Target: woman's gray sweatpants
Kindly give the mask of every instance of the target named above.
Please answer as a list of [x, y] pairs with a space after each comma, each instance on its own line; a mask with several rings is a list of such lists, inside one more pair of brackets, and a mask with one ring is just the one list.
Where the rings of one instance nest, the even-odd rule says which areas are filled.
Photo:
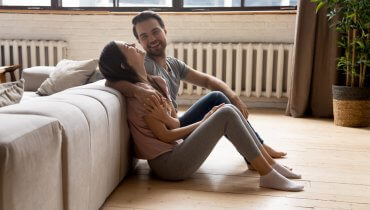
[[249, 160], [253, 160], [262, 154], [259, 149], [262, 145], [259, 141], [253, 130], [238, 109], [232, 105], [226, 104], [214, 113], [197, 128], [180, 144], [171, 151], [163, 154], [156, 158], [148, 161], [149, 164], [153, 172], [162, 179], [171, 180], [182, 180], [192, 175], [201, 165], [206, 159], [222, 136], [227, 135], [229, 139], [241, 155]]

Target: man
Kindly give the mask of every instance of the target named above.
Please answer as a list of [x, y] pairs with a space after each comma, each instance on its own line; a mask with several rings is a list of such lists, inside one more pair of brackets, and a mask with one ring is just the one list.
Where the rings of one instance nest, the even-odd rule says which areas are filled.
[[[145, 66], [148, 74], [160, 76], [166, 80], [171, 97], [175, 107], [177, 108], [176, 98], [181, 80], [212, 90], [212, 92], [203, 97], [192, 106], [184, 115], [179, 118], [182, 127], [201, 120], [205, 114], [215, 106], [224, 103], [231, 103], [236, 106], [247, 120], [249, 114], [247, 107], [235, 93], [222, 81], [214, 77], [195, 70], [183, 62], [171, 57], [166, 57], [166, 49], [167, 43], [166, 36], [167, 32], [163, 21], [159, 15], [151, 11], [143, 11], [132, 19], [133, 27], [133, 32], [140, 45], [143, 47], [146, 52]], [[133, 85], [127, 82], [121, 81], [113, 82], [109, 81], [105, 84], [118, 90], [127, 97], [136, 97], [141, 103], [145, 104], [147, 100], [155, 100], [160, 101], [161, 97], [155, 91], [149, 91]], [[286, 155], [286, 153], [277, 151], [265, 144], [263, 144], [263, 140], [256, 133], [267, 152], [274, 158], [278, 158]]]

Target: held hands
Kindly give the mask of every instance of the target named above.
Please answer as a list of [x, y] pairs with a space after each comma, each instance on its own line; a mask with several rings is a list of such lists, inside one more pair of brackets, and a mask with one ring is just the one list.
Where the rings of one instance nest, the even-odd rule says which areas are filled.
[[224, 106], [224, 103], [221, 104], [217, 106], [215, 106], [203, 117], [202, 122], [209, 118], [210, 116], [220, 108]]

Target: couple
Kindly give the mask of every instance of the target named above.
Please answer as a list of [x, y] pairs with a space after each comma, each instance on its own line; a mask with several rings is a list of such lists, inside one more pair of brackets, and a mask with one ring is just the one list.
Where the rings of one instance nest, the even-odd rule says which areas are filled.
[[[145, 11], [136, 16], [132, 21], [134, 35], [145, 50], [147, 54], [136, 48], [134, 44], [129, 44], [118, 41], [112, 41], [105, 46], [101, 54], [99, 64], [101, 72], [107, 80], [106, 85], [118, 90], [127, 97], [127, 110], [130, 129], [135, 145], [135, 153], [138, 158], [147, 160], [153, 172], [161, 178], [168, 180], [182, 180], [192, 175], [206, 159], [221, 137], [225, 135], [234, 145], [238, 151], [261, 176], [259, 185], [263, 187], [289, 191], [303, 191], [303, 186], [291, 181], [287, 178], [297, 179], [301, 177], [273, 160], [272, 157], [279, 157], [284, 155], [265, 145], [246, 119], [248, 115], [247, 108], [225, 83], [215, 78], [196, 71], [175, 58], [167, 57], [165, 53], [166, 41], [166, 30], [163, 22], [159, 15], [150, 11]], [[214, 90], [220, 90], [208, 94], [193, 105], [181, 118], [177, 118], [176, 111], [176, 97], [181, 79]]]

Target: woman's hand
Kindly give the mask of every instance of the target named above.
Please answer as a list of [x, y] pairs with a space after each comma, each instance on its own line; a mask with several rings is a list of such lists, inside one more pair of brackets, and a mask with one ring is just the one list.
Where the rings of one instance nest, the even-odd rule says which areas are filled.
[[203, 122], [207, 119], [215, 112], [220, 108], [225, 105], [224, 104], [223, 102], [222, 104], [221, 104], [217, 106], [215, 106], [203, 117], [202, 122]]
[[156, 96], [149, 96], [153, 99], [150, 100], [148, 99], [147, 98], [146, 103], [143, 103], [144, 107], [149, 115], [158, 120], [163, 122], [169, 115], [168, 109], [165, 101], [166, 100], [161, 98], [159, 102], [155, 97]]
[[162, 98], [161, 94], [157, 91], [156, 90], [139, 87], [137, 87], [137, 89], [135, 92], [134, 97], [142, 104], [147, 105], [157, 103], [162, 103]]
[[173, 104], [172, 106], [172, 102], [168, 99], [163, 99], [165, 106], [169, 114], [170, 113], [171, 115]]
[[149, 116], [165, 124], [165, 126], [169, 129], [174, 129], [180, 127], [180, 121], [178, 120], [176, 116], [172, 116], [171, 114], [172, 108], [172, 103], [167, 99], [163, 98], [160, 100], [164, 103], [160, 103], [156, 100], [154, 100], [154, 103], [145, 103], [144, 106], [147, 112], [147, 116]]

